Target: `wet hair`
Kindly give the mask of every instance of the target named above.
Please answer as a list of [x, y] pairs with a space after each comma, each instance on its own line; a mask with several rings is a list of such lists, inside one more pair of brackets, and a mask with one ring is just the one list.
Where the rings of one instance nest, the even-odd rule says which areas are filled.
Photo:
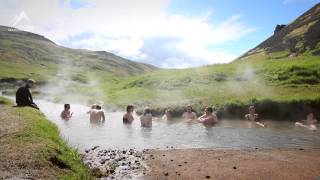
[[27, 83], [35, 83], [35, 80], [31, 79], [29, 79], [28, 78]]
[[251, 106], [250, 105], [249, 110], [252, 110], [253, 109], [254, 111], [255, 107], [256, 106]]
[[134, 108], [134, 106], [132, 105], [128, 105], [126, 108], [127, 113], [129, 110]]
[[96, 105], [95, 107], [97, 110], [101, 110], [101, 106], [100, 105]]
[[149, 109], [148, 107], [144, 109], [144, 115], [152, 113], [151, 112], [150, 107]]
[[170, 109], [165, 109], [167, 110], [164, 112], [168, 112], [172, 113], [172, 110]]
[[70, 104], [64, 104], [64, 109], [70, 108]]
[[187, 105], [186, 107], [186, 111], [189, 107], [190, 108], [192, 112], [193, 110], [193, 109], [191, 105]]
[[211, 107], [206, 107], [206, 111], [213, 113], [211, 112], [213, 112], [213, 108]]
[[25, 84], [25, 87], [29, 88], [33, 85], [30, 85], [35, 83], [36, 82], [32, 79], [28, 79]]

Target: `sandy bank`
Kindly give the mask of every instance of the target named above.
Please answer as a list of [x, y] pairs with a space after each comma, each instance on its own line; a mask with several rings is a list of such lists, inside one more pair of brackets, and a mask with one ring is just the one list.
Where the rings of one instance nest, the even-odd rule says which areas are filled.
[[188, 149], [184, 150], [152, 150], [148, 152], [148, 163], [151, 169], [151, 171], [147, 174], [146, 179], [229, 179], [291, 179], [315, 179], [320, 178], [320, 149], [285, 149], [263, 150], [209, 150]]

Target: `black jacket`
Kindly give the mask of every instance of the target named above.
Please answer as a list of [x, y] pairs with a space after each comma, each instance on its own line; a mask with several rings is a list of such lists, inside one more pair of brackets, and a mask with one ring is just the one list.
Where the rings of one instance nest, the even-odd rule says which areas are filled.
[[31, 92], [29, 88], [25, 86], [24, 86], [22, 87], [21, 87], [17, 90], [16, 95], [16, 102], [18, 106], [24, 106], [28, 105], [33, 104], [33, 100]]

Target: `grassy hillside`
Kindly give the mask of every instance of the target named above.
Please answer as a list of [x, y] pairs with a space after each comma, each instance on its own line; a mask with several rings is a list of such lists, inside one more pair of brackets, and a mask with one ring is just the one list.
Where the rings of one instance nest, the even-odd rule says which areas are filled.
[[80, 156], [76, 150], [70, 148], [60, 137], [57, 127], [48, 121], [43, 114], [38, 111], [31, 108], [18, 108], [12, 107], [10, 101], [1, 97], [0, 98], [0, 121], [1, 125], [0, 130], [0, 135], [1, 139], [0, 144], [0, 154], [1, 158], [0, 167], [1, 168], [0, 179], [66, 179], [93, 179], [91, 172], [81, 161]]
[[287, 25], [279, 31], [253, 49], [247, 52], [237, 59], [242, 60], [249, 58], [254, 58], [257, 56], [273, 56], [276, 58], [281, 58], [291, 56], [296, 56], [304, 53], [308, 53], [314, 55], [320, 55], [320, 3], [319, 3], [306, 12], [291, 23]]
[[38, 85], [48, 86], [45, 90], [37, 89], [35, 93], [42, 91], [46, 97], [48, 92], [53, 94], [60, 99], [65, 99], [61, 96], [68, 96], [78, 94], [77, 98], [82, 98], [83, 94], [86, 97], [82, 99], [88, 99], [87, 97], [95, 97], [100, 98], [104, 96], [101, 89], [97, 89], [99, 84], [112, 84], [114, 79], [119, 77], [121, 78], [152, 71], [157, 70], [155, 66], [136, 62], [128, 60], [107, 52], [101, 51], [92, 51], [80, 49], [72, 49], [60, 46], [42, 36], [28, 32], [18, 30], [10, 27], [0, 26], [0, 90], [8, 91], [6, 87], [10, 86], [15, 88], [16, 84], [23, 84], [18, 80], [32, 78], [36, 80]]
[[166, 70], [158, 71], [124, 79], [111, 88], [108, 97], [109, 101], [121, 104], [131, 103], [144, 106], [145, 105], [162, 108], [192, 104], [200, 108], [207, 105], [214, 105], [220, 107], [225, 104], [233, 102], [233, 103], [240, 102], [249, 104], [255, 101], [266, 99], [271, 99], [280, 101], [284, 101], [298, 99], [312, 99], [320, 97], [320, 58], [316, 56], [301, 55], [303, 56], [273, 60], [266, 57], [257, 61], [253, 59], [242, 62], [235, 62], [228, 64], [210, 66], [180, 70]]
[[10, 77], [23, 78], [32, 78], [40, 80], [46, 80], [55, 75], [60, 73], [61, 69], [71, 69], [77, 73], [81, 74], [87, 71], [93, 71], [100, 72], [106, 75], [121, 76], [125, 76], [148, 72], [149, 72], [158, 68], [151, 65], [130, 61], [110, 53], [102, 51], [93, 51], [78, 49], [72, 49], [59, 46], [42, 36], [35, 34], [3, 26], [0, 26], [0, 66], [1, 64], [0, 78]]
[[[150, 106], [161, 111], [168, 107], [174, 107], [179, 113], [185, 104], [193, 104], [199, 113], [204, 106], [211, 105], [217, 106], [220, 110], [227, 109], [232, 106], [240, 108], [242, 112], [248, 110], [241, 108], [253, 104], [264, 104], [273, 105], [277, 102], [285, 106], [300, 103], [303, 111], [319, 108], [320, 96], [320, 58], [319, 54], [320, 48], [320, 4], [318, 4], [281, 30], [252, 50], [242, 56], [232, 63], [179, 70], [161, 70], [132, 77], [121, 80], [108, 90], [107, 100], [120, 105], [123, 104], [132, 103], [141, 107], [146, 106]], [[310, 106], [310, 102], [316, 103]]]

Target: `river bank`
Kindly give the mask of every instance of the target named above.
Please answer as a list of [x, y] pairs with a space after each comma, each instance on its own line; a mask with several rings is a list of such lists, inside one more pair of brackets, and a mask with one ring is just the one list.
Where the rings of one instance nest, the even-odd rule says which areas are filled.
[[43, 113], [28, 107], [22, 108], [13, 107], [10, 101], [1, 97], [0, 98], [0, 138], [1, 136], [0, 145], [0, 179], [82, 179], [92, 179], [91, 171], [83, 164], [80, 156], [77, 151], [69, 147], [65, 141], [60, 137], [58, 129], [55, 125], [46, 119]]
[[320, 149], [306, 149], [300, 148], [298, 149], [279, 149], [261, 150], [257, 149], [247, 150], [207, 150], [203, 149], [161, 150], [152, 150], [147, 152], [147, 161], [151, 171], [149, 171], [145, 177], [147, 179], [247, 179], [289, 179], [293, 180], [297, 179], [315, 179], [320, 178]]

